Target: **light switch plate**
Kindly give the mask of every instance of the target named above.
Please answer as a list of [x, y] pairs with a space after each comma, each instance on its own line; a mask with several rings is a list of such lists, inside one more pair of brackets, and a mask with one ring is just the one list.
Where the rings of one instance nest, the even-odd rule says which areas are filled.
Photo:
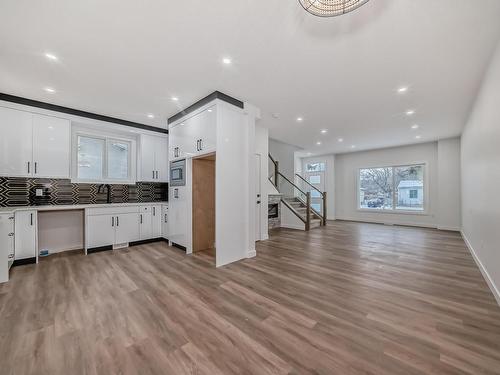
[[39, 188], [37, 188], [36, 191], [36, 196], [38, 197], [42, 197], [43, 195], [43, 189]]

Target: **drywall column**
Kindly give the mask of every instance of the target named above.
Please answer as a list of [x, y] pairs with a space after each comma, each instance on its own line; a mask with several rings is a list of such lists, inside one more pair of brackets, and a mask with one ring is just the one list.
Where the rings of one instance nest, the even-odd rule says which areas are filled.
[[264, 240], [268, 239], [268, 190], [269, 183], [268, 179], [269, 175], [268, 160], [268, 155], [269, 151], [268, 146], [269, 141], [268, 136], [268, 129], [262, 126], [256, 125], [255, 128], [255, 144], [256, 154], [260, 156], [261, 165], [260, 163], [261, 208], [260, 231], [261, 237], [255, 240]]
[[460, 190], [460, 138], [452, 138], [438, 141], [438, 197], [437, 220], [437, 229], [458, 231], [461, 229]]
[[500, 79], [500, 44], [498, 44], [488, 71], [485, 76], [478, 96], [462, 135], [461, 144], [461, 176], [462, 198], [462, 233], [476, 261], [498, 302], [500, 305], [500, 205], [498, 201], [498, 188], [500, 184], [500, 150], [498, 143], [500, 136]]

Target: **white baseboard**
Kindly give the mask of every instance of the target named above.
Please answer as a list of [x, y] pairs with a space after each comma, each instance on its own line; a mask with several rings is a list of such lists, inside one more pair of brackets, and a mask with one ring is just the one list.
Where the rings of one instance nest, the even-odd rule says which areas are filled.
[[477, 255], [475, 251], [462, 229], [460, 232], [464, 241], [468, 248], [473, 258], [484, 278], [495, 298], [498, 304], [500, 305], [500, 290], [495, 284], [493, 280]]
[[350, 217], [337, 217], [336, 220], [343, 221], [349, 221], [365, 223], [381, 224], [388, 225], [395, 225], [406, 226], [417, 227], [437, 229], [436, 225], [427, 224], [415, 222], [406, 222], [402, 223], [393, 221], [375, 220], [371, 219], [362, 219]]
[[305, 226], [299, 226], [288, 224], [283, 224], [282, 222], [281, 226], [282, 228], [293, 229], [300, 230], [304, 231], [305, 230]]
[[452, 231], [461, 232], [461, 228], [459, 227], [440, 226], [438, 226], [437, 229], [442, 230], [448, 231]]
[[247, 254], [247, 258], [252, 258], [256, 256], [256, 250], [251, 250], [253, 251], [248, 251]]

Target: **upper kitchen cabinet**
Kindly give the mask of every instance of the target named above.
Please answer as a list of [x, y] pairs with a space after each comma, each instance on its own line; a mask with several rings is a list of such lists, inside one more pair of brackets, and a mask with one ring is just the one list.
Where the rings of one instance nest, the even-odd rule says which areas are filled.
[[164, 136], [155, 136], [142, 134], [140, 137], [140, 148], [139, 161], [141, 168], [139, 181], [152, 182], [168, 182], [168, 137]]
[[70, 121], [68, 120], [49, 116], [37, 115], [33, 115], [33, 176], [42, 178], [70, 178]]
[[169, 156], [171, 160], [193, 157], [214, 152], [216, 149], [216, 129], [217, 119], [216, 106], [211, 107], [203, 110], [169, 128], [170, 144], [170, 148]]
[[32, 175], [33, 167], [32, 122], [32, 115], [31, 113], [0, 107], [0, 175], [12, 177], [26, 177]]
[[69, 178], [70, 174], [70, 121], [50, 116], [40, 115], [8, 108], [0, 107], [0, 130], [1, 134], [0, 141], [0, 175], [12, 177]]

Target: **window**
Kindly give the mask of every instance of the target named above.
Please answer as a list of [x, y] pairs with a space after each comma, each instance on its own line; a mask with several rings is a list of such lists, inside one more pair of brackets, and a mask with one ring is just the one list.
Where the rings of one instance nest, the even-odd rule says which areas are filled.
[[132, 183], [133, 178], [132, 167], [136, 167], [132, 163], [132, 141], [109, 138], [105, 136], [81, 134], [76, 134], [76, 170], [73, 168], [73, 180], [81, 182], [103, 182]]
[[309, 172], [321, 172], [325, 171], [325, 163], [323, 162], [316, 162], [314, 163], [307, 163], [306, 166], [306, 171]]
[[319, 175], [313, 175], [309, 176], [309, 183], [314, 184], [320, 184], [321, 182], [321, 176]]
[[420, 211], [424, 211], [424, 165], [411, 165], [407, 166], [401, 166], [359, 169], [359, 208], [363, 209], [378, 210], [399, 210]]

